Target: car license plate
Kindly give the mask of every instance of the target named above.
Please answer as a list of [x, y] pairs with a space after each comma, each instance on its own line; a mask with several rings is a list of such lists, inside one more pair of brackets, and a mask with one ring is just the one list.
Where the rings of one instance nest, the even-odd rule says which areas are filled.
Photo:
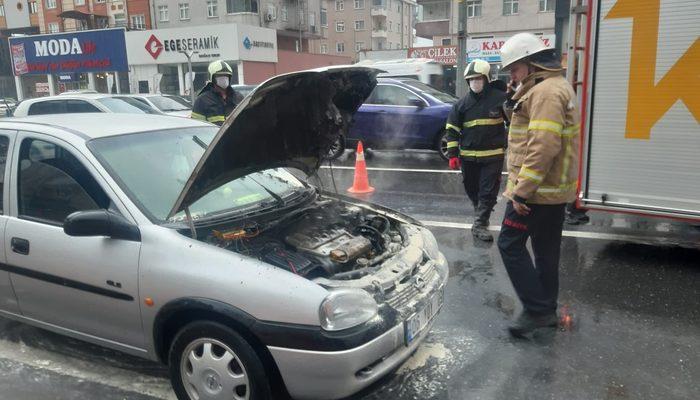
[[407, 346], [420, 334], [435, 316], [441, 308], [443, 300], [443, 291], [439, 289], [433, 296], [428, 303], [404, 322], [404, 326], [405, 342]]

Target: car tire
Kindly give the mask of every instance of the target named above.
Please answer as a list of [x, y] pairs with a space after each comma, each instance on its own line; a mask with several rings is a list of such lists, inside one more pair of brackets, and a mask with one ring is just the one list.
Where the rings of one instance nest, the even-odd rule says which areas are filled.
[[[209, 399], [222, 392], [231, 390], [231, 399], [240, 400], [268, 400], [272, 398], [269, 381], [263, 364], [253, 348], [242, 336], [232, 329], [219, 323], [204, 321], [196, 321], [187, 325], [178, 332], [172, 343], [169, 354], [169, 369], [172, 386], [179, 400]], [[228, 363], [222, 364], [223, 358], [231, 358]]]
[[336, 142], [330, 148], [326, 159], [334, 160], [340, 157], [345, 152], [346, 146], [345, 140], [343, 136], [340, 136]]
[[435, 149], [443, 160], [450, 160], [447, 151], [447, 130], [443, 130], [437, 137], [435, 145]]

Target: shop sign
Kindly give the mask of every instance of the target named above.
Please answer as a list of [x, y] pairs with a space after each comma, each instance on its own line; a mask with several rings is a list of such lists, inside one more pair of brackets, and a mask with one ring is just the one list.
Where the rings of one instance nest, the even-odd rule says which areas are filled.
[[87, 72], [127, 71], [128, 67], [124, 29], [106, 29], [45, 35], [35, 35], [9, 38], [13, 69], [15, 75], [31, 74], [55, 74]]
[[[500, 49], [509, 37], [498, 37], [494, 38], [467, 39], [467, 62], [477, 59], [481, 59], [493, 63], [498, 63], [501, 61], [500, 54]], [[457, 62], [458, 46], [434, 46], [432, 47], [426, 47], [410, 48], [408, 52], [408, 58], [427, 58], [446, 65], [455, 65]], [[540, 37], [548, 47], [554, 47], [555, 39], [555, 35], [544, 35]]]
[[48, 93], [50, 92], [48, 83], [36, 83], [35, 86], [36, 93]]

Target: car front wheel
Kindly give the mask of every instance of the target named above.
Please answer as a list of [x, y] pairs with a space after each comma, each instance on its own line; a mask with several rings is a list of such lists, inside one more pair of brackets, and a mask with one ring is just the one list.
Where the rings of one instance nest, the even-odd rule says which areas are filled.
[[169, 355], [169, 368], [172, 385], [179, 400], [227, 399], [238, 400], [271, 400], [270, 386], [263, 365], [255, 351], [245, 339], [232, 329], [218, 323], [199, 321], [188, 324], [177, 335], [172, 344]]
[[447, 136], [447, 132], [445, 129], [443, 132], [438, 135], [438, 139], [436, 142], [436, 149], [441, 157], [441, 158], [445, 160], [449, 160], [449, 156], [447, 150], [447, 143], [448, 141]]

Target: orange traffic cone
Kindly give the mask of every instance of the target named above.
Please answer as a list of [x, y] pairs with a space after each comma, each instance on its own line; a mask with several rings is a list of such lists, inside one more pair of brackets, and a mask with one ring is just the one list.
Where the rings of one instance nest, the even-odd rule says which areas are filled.
[[348, 190], [348, 192], [358, 194], [365, 194], [374, 192], [374, 188], [369, 185], [365, 159], [362, 142], [360, 140], [357, 145], [356, 156], [355, 171], [353, 185]]

